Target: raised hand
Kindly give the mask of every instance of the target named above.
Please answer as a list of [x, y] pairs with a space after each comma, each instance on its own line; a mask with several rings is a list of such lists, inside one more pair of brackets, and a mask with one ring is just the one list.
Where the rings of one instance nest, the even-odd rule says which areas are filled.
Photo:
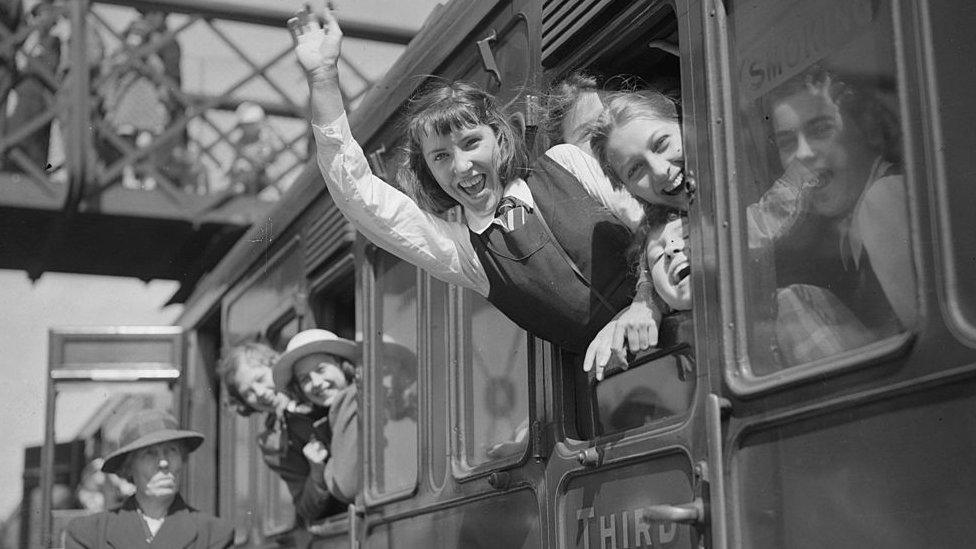
[[342, 32], [335, 17], [330, 9], [324, 9], [321, 14], [322, 19], [325, 23], [324, 27], [319, 23], [319, 19], [312, 14], [307, 6], [305, 10], [298, 12], [295, 17], [289, 19], [287, 24], [293, 38], [295, 53], [304, 70], [312, 77], [321, 72], [334, 74], [336, 69], [341, 50]]

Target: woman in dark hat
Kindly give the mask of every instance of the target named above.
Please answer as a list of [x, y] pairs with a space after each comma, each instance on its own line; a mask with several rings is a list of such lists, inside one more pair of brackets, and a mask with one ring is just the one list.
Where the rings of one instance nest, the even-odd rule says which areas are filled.
[[127, 499], [120, 508], [76, 519], [69, 524], [66, 530], [65, 549], [158, 547], [175, 548], [231, 548], [233, 541], [233, 528], [229, 523], [190, 507], [178, 493], [188, 454], [200, 446], [205, 438], [195, 431], [179, 430], [176, 420], [165, 411], [149, 409], [138, 412], [129, 419], [122, 432], [120, 448], [108, 455], [102, 467], [103, 472], [116, 474], [131, 481], [136, 486], [136, 493]]

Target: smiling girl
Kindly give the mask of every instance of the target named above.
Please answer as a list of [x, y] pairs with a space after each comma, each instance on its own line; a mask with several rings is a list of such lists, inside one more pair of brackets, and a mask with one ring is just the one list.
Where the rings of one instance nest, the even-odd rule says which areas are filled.
[[[558, 145], [529, 166], [522, 138], [490, 94], [463, 82], [431, 84], [410, 102], [406, 119], [406, 164], [397, 178], [404, 193], [373, 175], [358, 143], [352, 138], [342, 102], [336, 65], [340, 51], [341, 31], [332, 13], [326, 13], [324, 29], [305, 15], [290, 21], [299, 61], [305, 69], [311, 91], [312, 125], [317, 145], [317, 161], [336, 204], [357, 229], [378, 246], [444, 281], [478, 292], [523, 329], [578, 354], [602, 326], [631, 301], [635, 280], [633, 270], [627, 268], [626, 252], [632, 234], [604, 198], [614, 192], [593, 158], [571, 144]], [[443, 215], [449, 209], [461, 210], [453, 221]]]

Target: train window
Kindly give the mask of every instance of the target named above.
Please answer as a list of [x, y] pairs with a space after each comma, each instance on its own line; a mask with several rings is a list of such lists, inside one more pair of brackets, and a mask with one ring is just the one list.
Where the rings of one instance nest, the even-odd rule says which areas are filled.
[[[123, 427], [133, 414], [145, 409], [167, 410], [178, 416], [177, 401], [168, 382], [160, 381], [128, 382], [59, 381], [56, 386], [53, 414], [53, 436], [56, 447], [56, 459], [60, 461], [67, 442], [84, 441], [83, 462], [77, 464], [77, 471], [66, 465], [55, 468], [53, 480], [51, 525], [55, 539], [60, 539], [60, 533], [70, 520], [75, 517], [118, 507], [136, 489], [131, 483], [116, 475], [105, 475], [101, 480], [89, 475], [78, 479], [79, 474], [86, 475], [81, 469], [89, 464], [94, 472], [100, 464], [92, 461], [118, 449]], [[41, 547], [39, 540], [34, 546]]]
[[512, 461], [522, 456], [527, 445], [528, 435], [528, 365], [527, 334], [488, 303], [486, 299], [472, 291], [465, 291], [463, 299], [461, 363], [460, 368], [458, 409], [453, 420], [462, 462], [466, 468], [476, 467], [489, 462], [506, 460]]
[[334, 332], [341, 337], [352, 340], [356, 339], [355, 272], [351, 254], [349, 260], [341, 265], [313, 284], [313, 292], [310, 303], [315, 326], [322, 327]]
[[367, 376], [371, 404], [368, 408], [370, 425], [369, 446], [370, 465], [369, 488], [374, 495], [390, 495], [412, 490], [416, 484], [418, 465], [417, 385], [418, 373], [417, 350], [418, 300], [418, 269], [381, 250], [376, 250], [374, 257], [375, 286], [374, 290], [375, 324], [372, 331], [377, 336], [371, 342], [373, 364]]
[[642, 426], [649, 423], [682, 415], [690, 408], [694, 392], [695, 383], [694, 360], [684, 352], [674, 352], [606, 378], [594, 386], [594, 401], [596, 405], [596, 434], [601, 435], [613, 433]]
[[936, 187], [941, 209], [936, 217], [941, 229], [942, 251], [947, 262], [945, 273], [946, 309], [961, 333], [965, 334], [971, 345], [976, 342], [976, 263], [972, 258], [976, 245], [976, 228], [972, 214], [972, 206], [976, 201], [976, 188], [970, 183], [971, 175], [976, 172], [976, 155], [971, 154], [974, 149], [970, 123], [976, 118], [976, 106], [971, 97], [971, 86], [958, 80], [959, 75], [966, 74], [967, 61], [976, 55], [976, 44], [969, 34], [976, 23], [976, 5], [968, 3], [957, 4], [933, 3], [927, 7], [931, 29], [937, 29], [930, 41], [934, 63], [933, 78], [930, 84], [937, 94], [933, 99], [933, 116], [938, 116], [938, 124], [933, 124], [933, 131], [938, 131], [937, 148], [932, 154], [938, 163], [936, 170]]
[[835, 0], [800, 1], [744, 0], [734, 2], [730, 18], [734, 102], [738, 111], [735, 150], [733, 212], [737, 218], [736, 287], [743, 292], [736, 301], [740, 341], [739, 360], [731, 361], [729, 383], [742, 392], [778, 382], [784, 369], [797, 368], [791, 380], [863, 361], [867, 357], [890, 351], [914, 325], [917, 307], [906, 183], [902, 160], [898, 103], [899, 89], [894, 53], [893, 17], [890, 2]]
[[296, 240], [289, 244], [249, 281], [241, 286], [240, 292], [228, 298], [224, 321], [226, 345], [231, 346], [252, 338], [264, 331], [270, 320], [278, 318], [295, 305], [295, 296], [299, 294], [304, 277], [301, 251]]
[[427, 436], [430, 462], [430, 479], [433, 486], [440, 488], [445, 480], [449, 450], [447, 446], [448, 396], [447, 382], [449, 375], [449, 286], [443, 282], [427, 276], [427, 301], [428, 305], [425, 309], [427, 315], [426, 324], [427, 328], [426, 341], [427, 381], [424, 385], [423, 401], [429, 404], [430, 430]]

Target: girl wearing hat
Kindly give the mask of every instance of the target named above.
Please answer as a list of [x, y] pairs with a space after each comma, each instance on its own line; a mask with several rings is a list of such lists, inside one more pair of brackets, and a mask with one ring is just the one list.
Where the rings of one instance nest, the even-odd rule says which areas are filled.
[[124, 501], [120, 508], [75, 519], [67, 526], [65, 549], [126, 548], [155, 546], [179, 548], [230, 548], [234, 538], [232, 526], [224, 521], [190, 507], [178, 493], [187, 456], [202, 444], [205, 436], [194, 431], [180, 430], [175, 419], [165, 411], [148, 409], [136, 413], [128, 421], [122, 431], [119, 448], [107, 456], [101, 468], [102, 472], [117, 474], [135, 484], [135, 494]]
[[276, 388], [293, 395], [312, 410], [307, 414], [285, 412], [288, 434], [286, 447], [277, 465], [272, 466], [285, 481], [292, 495], [298, 517], [305, 525], [345, 510], [347, 504], [353, 502], [359, 489], [361, 472], [358, 448], [358, 398], [355, 380], [359, 349], [355, 343], [324, 329], [309, 329], [296, 334], [289, 342], [285, 352], [274, 366], [273, 377]]

